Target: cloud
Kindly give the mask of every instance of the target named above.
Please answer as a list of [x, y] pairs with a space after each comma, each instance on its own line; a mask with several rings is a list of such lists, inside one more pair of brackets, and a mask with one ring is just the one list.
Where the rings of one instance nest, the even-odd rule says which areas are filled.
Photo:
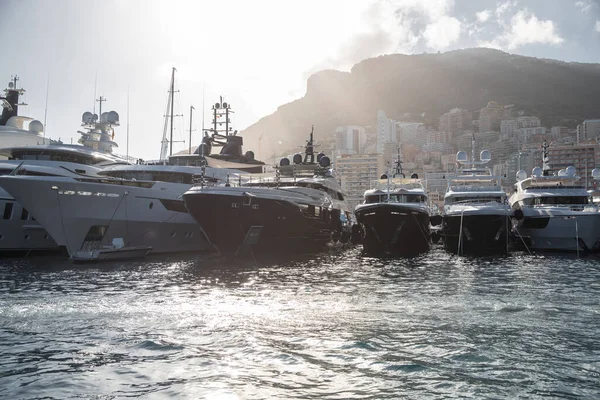
[[484, 11], [476, 12], [476, 17], [479, 22], [485, 22], [489, 19], [490, 15], [490, 11], [488, 10], [482, 10]]
[[423, 33], [423, 37], [425, 38], [427, 46], [434, 49], [439, 50], [444, 49], [448, 47], [459, 39], [461, 31], [461, 22], [454, 17], [444, 16], [437, 21], [427, 25]]
[[597, 5], [591, 0], [579, 0], [575, 2], [575, 6], [580, 9], [581, 13], [590, 13]]
[[597, 20], [595, 26], [595, 30], [600, 33], [600, 20]]
[[539, 20], [535, 14], [531, 13], [528, 10], [524, 9], [519, 11], [511, 18], [509, 23], [499, 20], [499, 24], [504, 27], [504, 31], [498, 38], [488, 41], [479, 41], [478, 46], [512, 50], [524, 45], [533, 44], [544, 44], [557, 45], [565, 41], [556, 31], [554, 22], [550, 20]]

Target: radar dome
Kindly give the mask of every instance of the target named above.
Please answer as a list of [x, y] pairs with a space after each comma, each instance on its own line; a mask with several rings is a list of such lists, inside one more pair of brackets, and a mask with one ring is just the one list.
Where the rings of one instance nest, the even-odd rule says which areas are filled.
[[598, 169], [594, 168], [591, 172], [592, 177], [595, 179], [600, 179], [600, 169]]
[[491, 159], [491, 154], [489, 150], [482, 150], [480, 154], [480, 160], [483, 162], [489, 162]]
[[110, 113], [106, 112], [103, 112], [100, 117], [100, 122], [103, 123], [107, 123], [108, 121], [108, 114]]
[[456, 155], [456, 161], [460, 162], [464, 162], [468, 161], [468, 156], [466, 152], [464, 151], [459, 151]]
[[411, 173], [411, 179], [418, 179], [418, 175], [417, 173], [413, 173], [412, 175]]
[[329, 157], [325, 156], [322, 156], [319, 162], [320, 166], [325, 168], [330, 166], [331, 162]]
[[566, 169], [560, 169], [558, 172], [558, 176], [561, 177], [567, 176], [567, 172]]
[[90, 112], [84, 112], [82, 116], [82, 123], [89, 124], [93, 122], [93, 114]]
[[380, 179], [384, 180], [382, 179], [386, 179], [389, 177], [385, 174], [382, 174], [380, 177]]
[[94, 122], [97, 121], [98, 121], [98, 116], [97, 114], [93, 114], [92, 118]]
[[517, 181], [521, 181], [527, 178], [527, 175], [526, 171], [522, 170], [520, 170], [516, 173], [516, 177]]
[[253, 161], [255, 158], [254, 152], [252, 151], [246, 151], [245, 156], [248, 161]]
[[285, 157], [280, 160], [280, 166], [289, 166], [290, 164], [290, 160], [286, 157]]
[[566, 172], [567, 176], [571, 177], [575, 176], [576, 172], [576, 171], [575, 167], [571, 166], [569, 166], [566, 168]]
[[8, 84], [8, 88], [11, 89], [15, 86], [14, 85], [12, 81], [11, 80]]
[[36, 120], [34, 120], [29, 123], [29, 131], [33, 132], [37, 134], [38, 134], [44, 131], [44, 129], [43, 125], [40, 121]]
[[107, 122], [111, 124], [118, 124], [119, 122], [119, 117], [118, 113], [114, 111], [110, 111], [108, 114], [107, 118]]
[[322, 152], [321, 152], [317, 154], [317, 159], [316, 157], [317, 162], [320, 162], [321, 158], [326, 155]]
[[534, 167], [532, 171], [532, 175], [536, 177], [541, 177], [543, 173], [542, 169], [539, 167]]
[[302, 155], [298, 153], [293, 155], [293, 162], [294, 164], [298, 164], [302, 163]]

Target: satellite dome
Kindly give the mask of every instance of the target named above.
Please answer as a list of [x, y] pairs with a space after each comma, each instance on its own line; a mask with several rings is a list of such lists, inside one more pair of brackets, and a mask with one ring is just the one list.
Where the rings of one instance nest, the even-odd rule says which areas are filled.
[[560, 169], [558, 172], [558, 176], [561, 177], [567, 176], [567, 172], [566, 169]]
[[575, 176], [576, 172], [576, 171], [575, 167], [571, 166], [569, 166], [566, 168], [566, 172], [567, 176], [571, 177]]
[[321, 152], [319, 153], [318, 153], [316, 158], [317, 162], [320, 162], [321, 158], [326, 155], [322, 152]]
[[37, 134], [42, 133], [44, 130], [43, 124], [39, 121], [38, 120], [34, 120], [29, 123], [29, 131], [33, 132]]
[[527, 174], [526, 171], [522, 170], [519, 170], [516, 174], [516, 179], [517, 181], [521, 181], [527, 178]]
[[460, 162], [464, 162], [468, 161], [468, 156], [466, 152], [464, 151], [459, 151], [456, 155], [456, 161]]
[[9, 81], [8, 86], [9, 89], [13, 89], [14, 85], [15, 84], [11, 81]]
[[113, 124], [118, 124], [119, 122], [119, 117], [118, 113], [114, 111], [110, 111], [108, 114], [107, 119], [108, 123]]
[[90, 112], [84, 112], [82, 116], [82, 123], [88, 124], [93, 122], [93, 114]]
[[539, 177], [541, 177], [543, 173], [542, 169], [539, 167], [534, 167], [532, 171], [532, 176]]
[[595, 179], [600, 179], [600, 169], [594, 168], [591, 172], [592, 177]]
[[100, 117], [100, 122], [103, 123], [107, 123], [108, 121], [108, 114], [110, 113], [106, 112], [103, 112]]
[[480, 160], [483, 162], [489, 162], [491, 159], [491, 154], [489, 150], [482, 150], [480, 154]]
[[294, 164], [298, 164], [302, 163], [302, 155], [299, 153], [295, 154], [294, 153], [293, 160]]
[[330, 166], [331, 162], [330, 158], [324, 155], [320, 160], [319, 162], [320, 166], [325, 168]]
[[289, 166], [290, 164], [290, 160], [286, 157], [285, 157], [280, 160], [280, 166]]

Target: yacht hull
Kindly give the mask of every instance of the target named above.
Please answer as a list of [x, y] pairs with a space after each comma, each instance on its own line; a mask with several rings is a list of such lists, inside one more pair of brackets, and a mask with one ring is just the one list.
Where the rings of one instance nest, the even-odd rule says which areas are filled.
[[224, 255], [241, 255], [251, 249], [253, 253], [308, 253], [321, 251], [329, 243], [337, 225], [315, 216], [310, 217], [304, 214], [295, 203], [283, 199], [263, 198], [256, 196], [246, 196], [243, 192], [237, 191], [230, 194], [196, 191], [184, 194], [185, 204], [190, 213], [203, 228], [210, 242]]
[[58, 244], [65, 247], [71, 256], [80, 251], [92, 251], [111, 243], [114, 238], [123, 238], [127, 246], [152, 246], [152, 253], [199, 251], [210, 249], [201, 228], [187, 212], [180, 196], [190, 185], [158, 183], [152, 188], [112, 184], [83, 182], [61, 177], [15, 176], [13, 177], [0, 177], [0, 184], [21, 203], [50, 234]]
[[536, 212], [525, 216], [521, 221], [517, 221], [514, 227], [517, 244], [521, 241], [520, 236], [530, 249], [541, 251], [566, 251], [570, 252], [583, 251], [600, 251], [600, 213], [594, 212], [574, 212], [568, 213]]
[[373, 255], [392, 255], [407, 256], [414, 255], [428, 251], [430, 246], [429, 214], [425, 211], [401, 205], [379, 203], [375, 204], [360, 205], [355, 211], [356, 218], [362, 229], [363, 233], [362, 243], [364, 252]]
[[442, 219], [442, 225], [440, 233], [443, 239], [444, 247], [447, 251], [459, 254], [500, 254], [507, 253], [507, 249], [511, 224], [510, 219], [508, 215], [489, 214], [479, 215], [475, 214], [467, 215], [455, 214], [451, 215], [445, 214]]
[[36, 220], [34, 220], [29, 212], [25, 211], [23, 207], [3, 190], [0, 187], [0, 254], [31, 251], [54, 251], [59, 249], [58, 245]]

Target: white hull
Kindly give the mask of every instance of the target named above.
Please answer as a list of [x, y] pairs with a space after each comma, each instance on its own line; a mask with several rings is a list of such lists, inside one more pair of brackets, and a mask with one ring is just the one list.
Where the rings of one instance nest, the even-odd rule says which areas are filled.
[[[571, 251], [584, 250], [583, 246], [579, 245], [578, 238], [581, 239], [590, 250], [595, 246], [600, 239], [600, 213], [596, 212], [558, 211], [553, 211], [529, 209], [523, 209], [525, 218], [516, 224], [517, 236], [517, 240], [519, 235], [530, 239], [531, 249], [538, 250]], [[526, 228], [532, 226], [539, 226], [536, 228]]]
[[[188, 213], [174, 210], [184, 210], [181, 195], [188, 189], [190, 185], [160, 182], [156, 182], [152, 188], [104, 183], [81, 182], [69, 177], [14, 176], [16, 177], [0, 177], [0, 184], [30, 211], [30, 212], [60, 245], [65, 246], [71, 256], [80, 251], [89, 251], [110, 243], [115, 238], [123, 238], [126, 246], [151, 246], [154, 253], [180, 252], [209, 250], [209, 245], [201, 228]], [[90, 235], [95, 229], [96, 235]]]

